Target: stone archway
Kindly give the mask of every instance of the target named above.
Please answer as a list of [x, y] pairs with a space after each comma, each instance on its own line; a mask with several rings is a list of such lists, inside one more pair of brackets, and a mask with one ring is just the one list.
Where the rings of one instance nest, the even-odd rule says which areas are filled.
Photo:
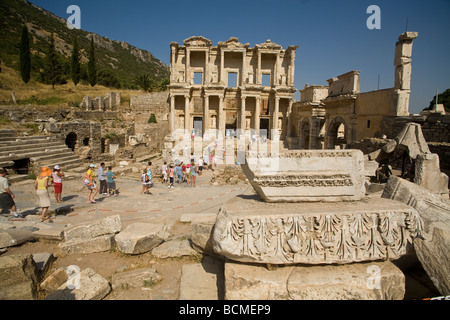
[[68, 147], [74, 152], [77, 144], [77, 134], [73, 132], [70, 132], [66, 137], [65, 142]]
[[299, 132], [299, 145], [300, 149], [309, 149], [310, 147], [310, 139], [311, 141], [310, 133], [311, 125], [309, 120], [305, 119], [301, 122]]
[[347, 144], [348, 134], [347, 136], [348, 131], [348, 127], [344, 119], [340, 117], [335, 117], [330, 123], [326, 132], [326, 149], [344, 149]]

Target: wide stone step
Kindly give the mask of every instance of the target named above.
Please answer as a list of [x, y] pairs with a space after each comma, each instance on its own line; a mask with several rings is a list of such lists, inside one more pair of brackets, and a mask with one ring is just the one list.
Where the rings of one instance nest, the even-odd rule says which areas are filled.
[[16, 131], [6, 129], [4, 130], [0, 130], [0, 138], [4, 138], [15, 137], [17, 136], [15, 132]]
[[24, 144], [19, 142], [17, 143], [5, 146], [0, 146], [0, 153], [7, 152], [12, 152], [25, 151], [34, 149], [39, 148], [45, 148], [67, 146], [63, 143], [62, 142], [57, 140], [52, 140], [54, 141], [40, 141], [30, 142], [24, 143]]
[[17, 183], [23, 181], [29, 180], [29, 176], [25, 174], [8, 174], [8, 179], [11, 184]]
[[81, 160], [77, 157], [73, 157], [69, 158], [65, 158], [39, 163], [39, 167], [41, 167], [45, 166], [51, 168], [52, 168], [57, 165], [58, 165], [64, 169], [76, 168], [76, 167], [80, 166]]
[[72, 152], [71, 150], [66, 147], [68, 146], [62, 146], [62, 145], [58, 147], [42, 148], [31, 149], [25, 153], [22, 149], [16, 152], [1, 152], [0, 155], [0, 159], [4, 159], [13, 160], [28, 158], [35, 158], [51, 154], [59, 154], [67, 152], [67, 151]]
[[44, 140], [53, 139], [56, 137], [54, 136], [11, 136], [3, 136], [5, 137], [0, 137], [0, 142], [6, 142], [23, 141], [27, 141]]
[[41, 152], [38, 156], [32, 156], [30, 159], [35, 162], [40, 162], [45, 161], [51, 159], [59, 158], [68, 156], [79, 157], [73, 152], [67, 148], [63, 149], [52, 150], [44, 153]]

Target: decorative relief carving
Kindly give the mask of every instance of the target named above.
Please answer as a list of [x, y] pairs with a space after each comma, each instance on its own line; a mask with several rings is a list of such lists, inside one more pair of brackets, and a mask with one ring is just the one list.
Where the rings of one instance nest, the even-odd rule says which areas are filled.
[[254, 180], [259, 186], [264, 187], [329, 187], [333, 187], [354, 186], [352, 179], [350, 175], [340, 174], [332, 174], [330, 175], [297, 175], [275, 176], [255, 176]]
[[222, 208], [216, 223], [214, 234], [215, 250], [219, 253], [233, 260], [248, 262], [279, 264], [294, 264], [298, 263], [315, 264], [349, 263], [363, 261], [383, 260], [394, 259], [406, 254], [407, 243], [422, 232], [419, 214], [413, 209], [406, 209], [401, 211], [359, 212], [321, 214], [257, 215], [242, 217], [230, 215]]

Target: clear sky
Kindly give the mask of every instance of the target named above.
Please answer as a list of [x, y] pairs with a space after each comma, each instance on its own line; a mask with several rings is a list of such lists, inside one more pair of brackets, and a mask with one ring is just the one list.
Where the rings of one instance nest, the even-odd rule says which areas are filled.
[[[148, 50], [166, 64], [170, 63], [170, 41], [181, 43], [190, 36], [203, 36], [211, 40], [214, 45], [233, 36], [239, 38], [240, 43], [249, 43], [252, 47], [269, 39], [285, 48], [291, 45], [297, 45], [295, 87], [301, 90], [306, 84], [327, 85], [326, 80], [352, 70], [361, 70], [361, 92], [377, 90], [380, 75], [380, 89], [394, 87], [394, 60], [395, 44], [400, 34], [405, 32], [408, 19], [408, 31], [418, 32], [420, 36], [414, 41], [412, 68], [412, 87], [410, 113], [417, 113], [427, 106], [437, 90], [441, 93], [450, 87], [450, 0], [417, 0], [413, 1], [351, 0], [336, 1], [326, 0], [190, 0], [155, 1], [151, 0], [117, 0], [113, 1], [99, 0], [30, 0], [35, 4], [65, 19], [71, 15], [66, 13], [68, 5], [78, 5], [81, 10], [81, 28], [118, 41], [125, 41], [139, 48]], [[366, 23], [371, 14], [365, 13], [370, 5], [378, 5], [381, 12], [381, 29], [368, 30]]]

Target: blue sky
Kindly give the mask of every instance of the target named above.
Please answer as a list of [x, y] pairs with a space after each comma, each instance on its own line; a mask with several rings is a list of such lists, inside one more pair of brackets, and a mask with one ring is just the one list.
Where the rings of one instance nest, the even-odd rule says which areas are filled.
[[[35, 4], [65, 19], [71, 16], [65, 12], [69, 5], [78, 5], [81, 10], [81, 28], [118, 41], [125, 41], [139, 48], [148, 50], [165, 63], [170, 64], [169, 44], [173, 41], [180, 43], [189, 36], [200, 35], [212, 40], [214, 45], [233, 36], [243, 43], [258, 44], [270, 39], [286, 48], [290, 45], [300, 46], [297, 52], [295, 86], [301, 90], [305, 84], [327, 85], [327, 79], [354, 70], [361, 70], [361, 92], [377, 90], [380, 75], [380, 89], [394, 87], [394, 58], [395, 44], [400, 34], [405, 31], [408, 18], [408, 31], [416, 31], [420, 36], [414, 41], [413, 54], [412, 87], [410, 113], [417, 113], [427, 106], [437, 90], [441, 93], [450, 87], [450, 0], [411, 1], [347, 0], [340, 1], [318, 0], [231, 0], [151, 1], [137, 0], [133, 1], [77, 0], [30, 0]], [[369, 30], [365, 24], [370, 15], [365, 12], [370, 5], [378, 5], [381, 11], [381, 30]]]

